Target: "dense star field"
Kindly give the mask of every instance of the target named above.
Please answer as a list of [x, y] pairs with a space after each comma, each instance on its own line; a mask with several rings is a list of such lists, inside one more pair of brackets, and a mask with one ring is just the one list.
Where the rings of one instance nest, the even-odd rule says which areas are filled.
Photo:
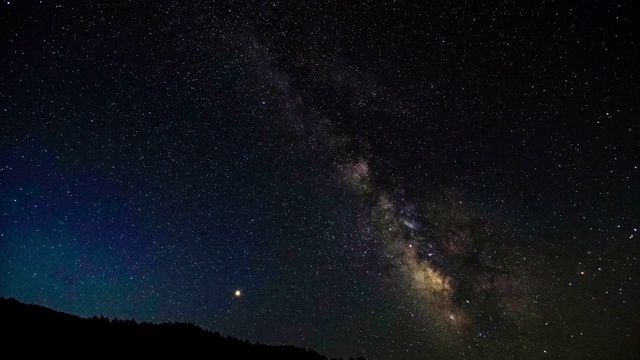
[[569, 2], [377, 1], [265, 1], [219, 1], [2, 1], [0, 16], [0, 295], [83, 316], [100, 315], [156, 322], [182, 321], [250, 341], [312, 348], [328, 356], [379, 359], [630, 359], [640, 350], [640, 276], [639, 111], [637, 11], [632, 1]]

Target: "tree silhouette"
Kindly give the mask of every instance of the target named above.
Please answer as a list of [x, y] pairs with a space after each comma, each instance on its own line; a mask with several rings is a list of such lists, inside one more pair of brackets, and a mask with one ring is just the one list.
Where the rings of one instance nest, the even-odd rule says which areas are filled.
[[213, 359], [236, 359], [239, 353], [244, 359], [276, 359], [327, 360], [327, 358], [310, 349], [304, 349], [291, 346], [269, 346], [223, 336], [218, 332], [207, 331], [191, 323], [175, 323], [153, 324], [145, 322], [139, 324], [133, 319], [122, 320], [118, 319], [110, 320], [102, 315], [84, 319], [77, 316], [55, 311], [41, 306], [24, 304], [14, 299], [7, 299], [0, 297], [0, 324], [2, 330], [5, 347], [17, 346], [20, 342], [10, 340], [28, 340], [36, 344], [40, 341], [44, 343], [54, 339], [81, 339], [92, 337], [109, 346], [129, 351], [129, 347], [123, 347], [123, 343], [135, 343], [139, 350], [143, 350], [145, 355], [158, 354], [167, 355], [166, 351], [203, 355], [214, 354]]

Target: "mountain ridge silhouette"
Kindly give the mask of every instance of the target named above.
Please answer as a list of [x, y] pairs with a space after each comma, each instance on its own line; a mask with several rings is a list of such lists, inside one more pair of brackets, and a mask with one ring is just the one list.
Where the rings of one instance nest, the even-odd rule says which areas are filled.
[[54, 338], [73, 340], [84, 339], [120, 345], [134, 346], [148, 354], [159, 353], [168, 354], [178, 349], [184, 355], [203, 351], [214, 359], [278, 359], [330, 360], [313, 350], [287, 345], [265, 345], [222, 335], [218, 332], [209, 331], [191, 323], [181, 323], [177, 322], [157, 324], [145, 322], [138, 323], [134, 320], [109, 319], [102, 316], [94, 316], [90, 318], [84, 318], [38, 305], [23, 303], [15, 299], [0, 297], [0, 326], [5, 340], [23, 340], [27, 338], [31, 341], [46, 341]]

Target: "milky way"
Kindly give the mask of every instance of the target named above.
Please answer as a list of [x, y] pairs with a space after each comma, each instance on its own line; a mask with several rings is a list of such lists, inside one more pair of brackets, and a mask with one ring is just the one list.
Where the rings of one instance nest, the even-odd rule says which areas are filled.
[[[393, 269], [391, 276], [398, 276], [407, 297], [428, 315], [428, 321], [449, 341], [454, 336], [461, 340], [512, 330], [521, 312], [534, 313], [535, 309], [526, 293], [518, 290], [519, 286], [515, 282], [525, 276], [523, 267], [509, 262], [514, 250], [509, 238], [514, 235], [501, 228], [492, 227], [489, 220], [481, 219], [463, 206], [461, 201], [430, 199], [427, 195], [433, 190], [425, 187], [423, 198], [409, 199], [404, 195], [398, 203], [389, 192], [401, 193], [404, 189], [392, 186], [388, 191], [380, 187], [367, 159], [375, 155], [360, 150], [368, 145], [359, 143], [357, 149], [349, 148], [353, 141], [347, 136], [329, 132], [332, 114], [324, 114], [315, 108], [312, 100], [305, 103], [292, 87], [286, 76], [270, 65], [273, 61], [267, 56], [268, 50], [253, 41], [249, 48], [265, 85], [273, 88], [279, 96], [268, 101], [279, 101], [282, 117], [293, 125], [292, 129], [299, 142], [309, 144], [314, 155], [329, 159], [337, 182], [351, 191], [360, 201], [370, 217], [370, 228], [364, 231], [374, 233], [374, 239], [382, 243], [385, 257]], [[361, 93], [376, 91], [374, 83], [365, 89], [358, 88], [363, 81], [356, 81], [352, 92]], [[355, 107], [363, 100], [351, 98], [346, 106]], [[386, 104], [384, 108], [374, 110], [386, 112], [395, 104]], [[337, 88], [342, 85], [332, 78], [331, 87]], [[349, 74], [350, 79], [358, 79], [357, 75]]]

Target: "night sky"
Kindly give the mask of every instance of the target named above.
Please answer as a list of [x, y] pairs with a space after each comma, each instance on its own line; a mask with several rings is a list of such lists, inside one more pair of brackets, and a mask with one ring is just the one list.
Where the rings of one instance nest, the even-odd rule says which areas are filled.
[[310, 347], [325, 355], [382, 359], [630, 359], [640, 345], [640, 176], [640, 117], [638, 13], [632, 1], [503, 1], [492, 3], [468, 1], [126, 1], [2, 1], [0, 11], [0, 295], [82, 316], [100, 315], [154, 322], [181, 321], [254, 342]]

